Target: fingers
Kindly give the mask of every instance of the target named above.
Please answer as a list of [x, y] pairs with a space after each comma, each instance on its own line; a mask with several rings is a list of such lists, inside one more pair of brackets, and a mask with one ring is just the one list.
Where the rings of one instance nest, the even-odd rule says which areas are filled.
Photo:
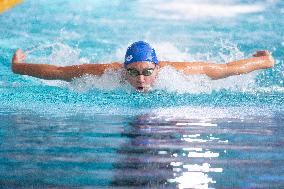
[[22, 49], [20, 49], [20, 48], [16, 50], [16, 53], [21, 52], [23, 52]]
[[269, 56], [270, 54], [271, 53], [267, 50], [262, 50], [264, 51], [259, 51], [259, 54], [263, 56]]
[[14, 53], [17, 55], [23, 57], [21, 56], [25, 56], [25, 54], [23, 50], [21, 49], [16, 49], [18, 50]]
[[254, 56], [252, 57], [268, 56], [272, 55], [271, 54], [268, 50], [260, 50], [262, 51], [258, 51], [252, 55]]
[[13, 61], [11, 62], [16, 63], [22, 63], [26, 57], [26, 54], [22, 51], [24, 50], [18, 49], [17, 49], [13, 57]]
[[264, 68], [270, 68], [274, 66], [275, 62], [271, 54], [272, 53], [266, 50], [260, 50], [262, 51], [257, 51], [254, 55], [253, 53], [253, 57], [261, 57], [265, 58], [262, 60], [266, 60], [264, 64]]

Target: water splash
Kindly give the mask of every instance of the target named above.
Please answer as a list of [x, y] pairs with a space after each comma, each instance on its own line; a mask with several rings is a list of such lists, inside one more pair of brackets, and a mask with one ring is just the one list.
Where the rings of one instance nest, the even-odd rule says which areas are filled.
[[144, 0], [140, 2], [141, 6], [141, 15], [143, 10], [147, 10], [147, 15], [143, 14], [143, 16], [146, 16], [157, 19], [172, 20], [192, 20], [200, 18], [229, 18], [238, 16], [243, 14], [258, 13], [264, 11], [266, 8], [265, 3], [252, 4], [250, 5], [246, 4], [228, 3], [228, 1], [215, 1], [214, 4], [211, 0], [210, 2], [206, 0], [200, 1], [190, 0], [192, 1], [183, 0], [161, 1], [149, 2], [145, 2]]
[[[164, 90], [170, 92], [198, 94], [201, 93], [205, 93], [209, 94], [215, 91], [219, 91], [223, 89], [238, 92], [253, 92], [262, 91], [262, 92], [274, 90], [279, 91], [283, 91], [282, 87], [275, 86], [261, 87], [260, 89], [256, 82], [256, 78], [261, 71], [255, 71], [251, 73], [242, 75], [234, 76], [219, 80], [212, 80], [204, 75], [186, 75], [178, 71], [171, 67], [165, 67], [161, 69], [156, 82], [153, 87], [154, 90]], [[152, 43], [155, 47], [160, 60], [179, 61], [199, 61], [198, 58], [203, 57], [208, 61], [208, 59], [215, 60], [214, 62], [229, 62], [238, 59], [244, 58], [244, 53], [240, 51], [237, 45], [227, 40], [220, 39], [213, 45], [218, 48], [218, 52], [214, 57], [212, 52], [201, 54], [191, 54], [186, 51], [182, 51], [173, 44], [168, 42], [164, 43]], [[42, 80], [42, 83], [52, 86], [66, 87], [77, 92], [86, 92], [95, 88], [102, 90], [109, 91], [117, 89], [122, 89], [127, 91], [131, 90], [130, 84], [121, 83], [121, 70], [117, 72], [109, 71], [103, 74], [101, 77], [86, 75], [80, 78], [76, 78], [70, 83], [59, 81], [52, 81]], [[81, 50], [77, 47], [74, 48], [58, 42], [50, 45], [43, 45], [36, 48], [33, 51], [49, 48], [50, 54], [46, 56], [39, 56], [35, 62], [47, 61], [60, 66], [66, 66], [75, 64], [88, 63], [90, 58], [86, 57], [81, 57], [80, 54]], [[113, 56], [120, 60], [122, 55], [123, 56], [125, 48], [118, 48]]]
[[192, 94], [206, 93], [210, 94], [213, 91], [218, 91], [224, 89], [235, 91], [245, 91], [252, 88], [255, 88], [255, 84], [254, 79], [257, 73], [253, 73], [245, 75], [229, 77], [221, 80], [212, 80], [206, 76], [200, 75], [186, 75], [170, 67], [166, 67], [161, 70], [158, 79], [154, 88], [159, 90], [163, 90], [171, 92], [184, 93], [194, 93]]
[[99, 76], [86, 75], [81, 78], [77, 78], [72, 81], [69, 85], [69, 88], [73, 90], [81, 92], [85, 92], [89, 90], [94, 88], [102, 90], [109, 91], [121, 88], [124, 86], [120, 81], [121, 81], [121, 71], [113, 72], [115, 71], [106, 71], [102, 76], [98, 77]]
[[[59, 41], [58, 42], [47, 44], [43, 44], [32, 48], [27, 51], [26, 52], [29, 58], [28, 61], [31, 62], [48, 63], [53, 65], [62, 66], [67, 66], [79, 64], [89, 63], [89, 59], [82, 57], [80, 57], [81, 51], [78, 47], [72, 47]], [[32, 54], [36, 51], [36, 56]]]

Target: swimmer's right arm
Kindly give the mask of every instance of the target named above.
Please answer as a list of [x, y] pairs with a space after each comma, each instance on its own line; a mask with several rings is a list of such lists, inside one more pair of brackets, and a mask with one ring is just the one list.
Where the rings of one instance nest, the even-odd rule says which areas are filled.
[[12, 60], [12, 71], [17, 74], [26, 75], [27, 75], [43, 79], [54, 80], [60, 80], [71, 81], [73, 78], [80, 77], [86, 74], [97, 75], [102, 75], [107, 69], [116, 70], [122, 68], [122, 64], [117, 62], [110, 64], [87, 64], [68, 66], [63, 67], [45, 64], [34, 64], [24, 63], [24, 61], [26, 57], [25, 53], [20, 49], [18, 49], [15, 53]]

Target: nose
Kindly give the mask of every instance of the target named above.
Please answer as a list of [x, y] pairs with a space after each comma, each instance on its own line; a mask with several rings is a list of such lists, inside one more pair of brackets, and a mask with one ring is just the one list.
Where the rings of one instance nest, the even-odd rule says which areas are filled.
[[145, 82], [145, 78], [144, 75], [141, 75], [137, 76], [137, 82], [140, 83], [144, 83]]

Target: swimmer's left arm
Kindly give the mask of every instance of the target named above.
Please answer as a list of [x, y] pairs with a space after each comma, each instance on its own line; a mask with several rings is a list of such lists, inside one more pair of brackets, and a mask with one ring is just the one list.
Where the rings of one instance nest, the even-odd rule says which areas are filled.
[[271, 68], [274, 66], [274, 60], [270, 52], [268, 51], [257, 51], [254, 55], [253, 53], [253, 57], [247, 59], [235, 61], [225, 64], [226, 66], [225, 65], [226, 68], [222, 76], [217, 76], [217, 78], [216, 79], [228, 77], [234, 75], [239, 75], [244, 74], [257, 70]]
[[214, 80], [228, 77], [234, 75], [236, 75], [245, 74], [256, 70], [270, 68], [274, 66], [274, 61], [269, 51], [257, 51], [251, 58], [235, 61], [224, 64], [219, 64], [200, 62], [160, 62], [161, 67], [169, 65], [187, 74], [205, 74]]

